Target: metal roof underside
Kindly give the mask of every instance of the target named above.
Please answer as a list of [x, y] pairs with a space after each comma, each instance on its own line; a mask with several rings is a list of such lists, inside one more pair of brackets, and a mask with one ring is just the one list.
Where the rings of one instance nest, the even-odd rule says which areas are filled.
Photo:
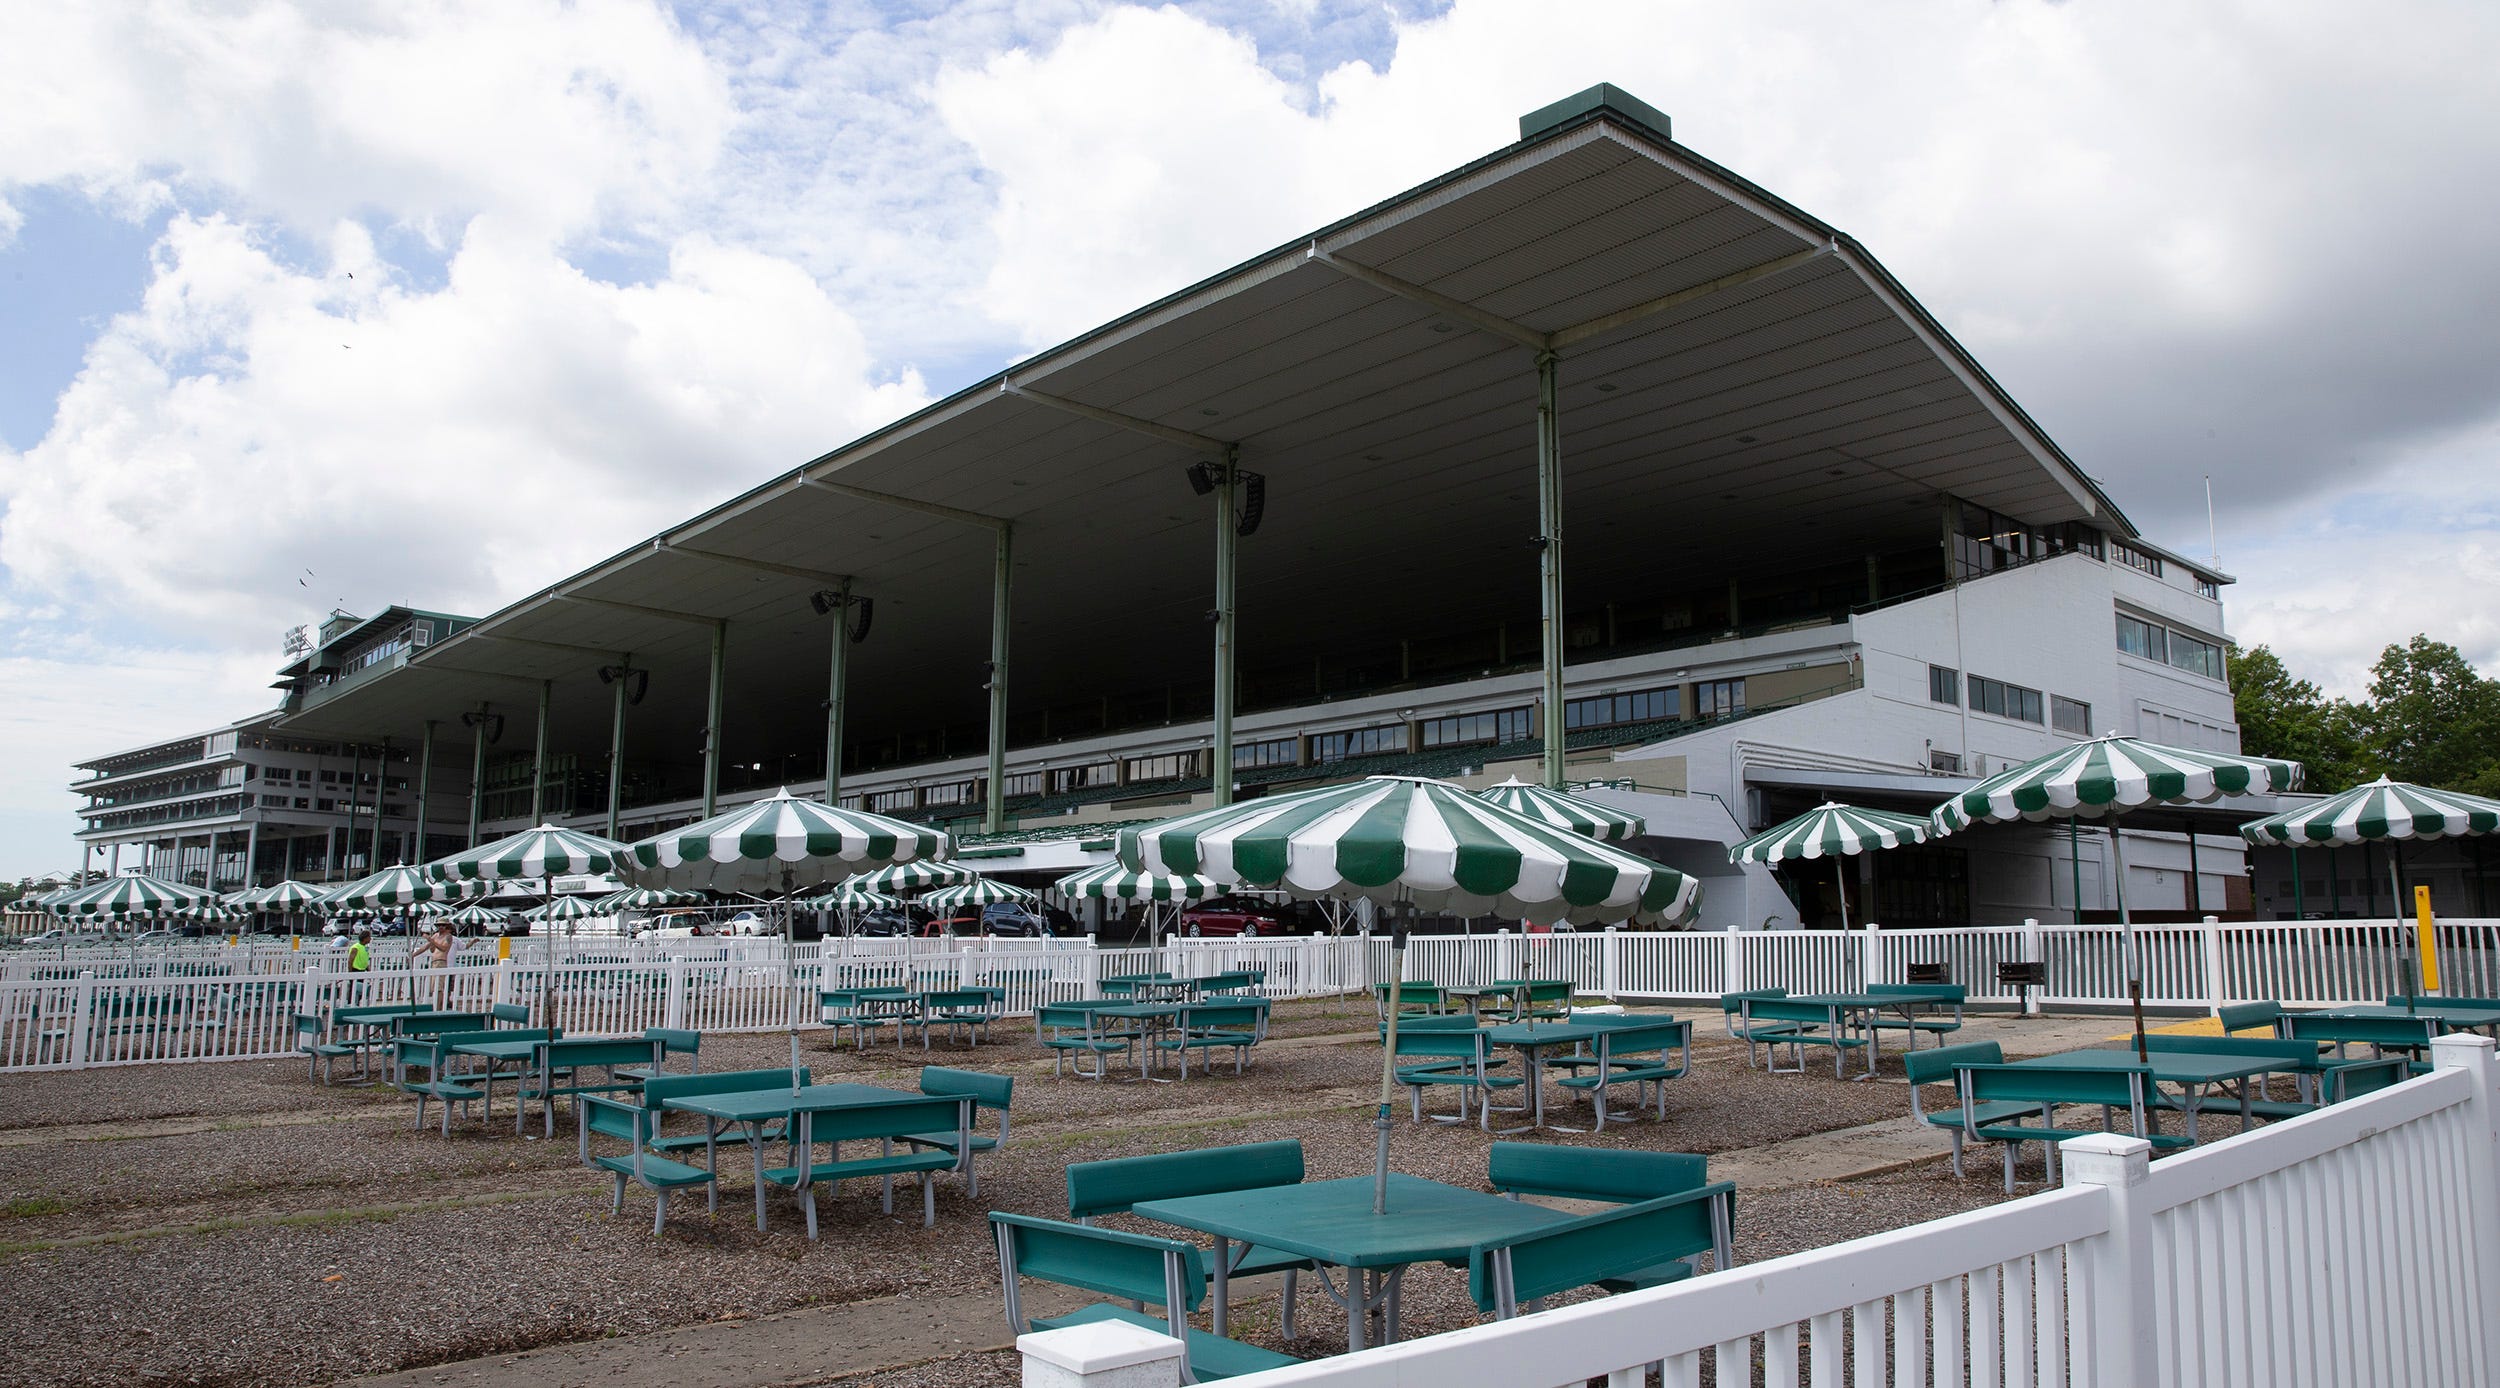
[[[1239, 604], [1245, 669], [1496, 619], [1536, 620], [1533, 352], [1312, 260], [1312, 246], [1541, 331], [1559, 330], [1824, 244], [1838, 253], [1684, 303], [1564, 350], [1560, 365], [1567, 579], [1575, 608], [1621, 592], [1704, 585], [1734, 568], [1932, 540], [1945, 492], [2036, 523], [2081, 519], [2130, 533], [2091, 484], [1855, 244], [1695, 156], [1600, 115], [1514, 146], [1013, 368], [1013, 384], [1239, 444], [1241, 464], [1269, 476], [1266, 523], [1242, 545]], [[288, 723], [303, 731], [413, 739], [419, 728], [490, 699], [525, 727], [537, 679], [555, 679], [558, 747], [604, 753], [608, 695], [592, 674], [613, 652], [654, 669], [649, 705], [629, 715], [629, 754], [690, 758], [701, 735], [706, 627], [563, 599], [568, 594], [729, 620], [728, 757], [769, 726], [777, 749], [819, 712], [829, 623], [807, 607], [814, 581], [701, 558], [696, 549], [855, 578], [878, 603], [871, 639], [853, 649], [851, 718], [857, 731], [982, 717], [992, 536], [984, 528], [805, 486], [802, 475], [1013, 520], [1015, 533], [1013, 692], [1018, 708], [1207, 677], [1212, 511], [1181, 476], [1192, 449], [1009, 393], [996, 376], [506, 609]]]

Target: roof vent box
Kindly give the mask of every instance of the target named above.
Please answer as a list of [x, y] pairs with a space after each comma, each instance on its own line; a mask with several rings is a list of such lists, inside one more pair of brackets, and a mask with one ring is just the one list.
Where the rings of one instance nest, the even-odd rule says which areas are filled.
[[1663, 141], [1672, 140], [1670, 118], [1664, 113], [1610, 84], [1600, 84], [1520, 117], [1520, 139], [1530, 140], [1599, 111], [1642, 129]]

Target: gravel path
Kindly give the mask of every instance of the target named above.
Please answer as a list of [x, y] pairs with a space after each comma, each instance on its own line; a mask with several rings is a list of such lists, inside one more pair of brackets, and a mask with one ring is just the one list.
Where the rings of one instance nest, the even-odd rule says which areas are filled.
[[[1114, 1155], [1300, 1137], [1313, 1180], [1368, 1172], [1379, 1053], [1371, 1044], [1262, 1046], [1245, 1076], [1196, 1077], [1178, 1086], [1055, 1081], [1028, 1024], [1010, 1023], [980, 1048], [934, 1047], [924, 1059], [1016, 1075], [1013, 1140], [983, 1161], [980, 1200], [942, 1179], [937, 1227], [923, 1230], [908, 1186], [887, 1218], [866, 1186], [826, 1198], [822, 1241], [801, 1238], [795, 1204], [777, 1197], [768, 1234], [753, 1231], [747, 1180], [725, 1180], [719, 1215], [674, 1207], [665, 1237], [649, 1235], [650, 1195], [629, 1190], [622, 1218], [607, 1214], [607, 1182], [577, 1165], [568, 1114], [552, 1143], [456, 1124], [451, 1140], [409, 1131], [410, 1108], [374, 1086], [309, 1084], [295, 1062], [145, 1067], [0, 1078], [0, 1303], [43, 1312], [15, 1317], [0, 1383], [300, 1383], [897, 1292], [985, 1293], [996, 1271], [983, 1210], [1063, 1213], [1065, 1165]], [[1697, 1030], [1695, 1074], [1670, 1086], [1668, 1117], [1550, 1141], [1718, 1153], [1901, 1115], [1903, 1087], [1755, 1073], [1713, 1022]], [[1985, 1162], [1963, 1183], [1935, 1164], [1861, 1181], [1749, 1193], [1740, 1205], [1739, 1260], [1751, 1261], [1985, 1204], [2000, 1196]], [[1481, 1188], [1489, 1138], [1474, 1128], [1402, 1121], [1392, 1147], [1400, 1171]], [[859, 1053], [813, 1033], [802, 1040], [817, 1075], [910, 1087], [924, 1058], [916, 1046]], [[1411, 1275], [1405, 1311], [1416, 1334], [1475, 1322], [1461, 1274], [1434, 1267]], [[1369, 1007], [1315, 1003], [1279, 1007], [1274, 1036], [1315, 1038], [1369, 1028]], [[1014, 1383], [1013, 1356], [976, 1354], [874, 1382]], [[705, 1071], [784, 1063], [785, 1036], [708, 1036]], [[1311, 1292], [1300, 1307], [1305, 1349], [1343, 1342], [1343, 1315]], [[1235, 1333], [1275, 1344], [1273, 1296], [1244, 1306]], [[188, 1116], [215, 1120], [204, 1131], [132, 1135], [120, 1126]]]

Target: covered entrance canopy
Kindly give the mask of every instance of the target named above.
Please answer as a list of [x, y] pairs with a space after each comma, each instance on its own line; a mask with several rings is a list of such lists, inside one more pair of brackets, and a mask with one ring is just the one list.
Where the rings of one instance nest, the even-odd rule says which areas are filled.
[[[1536, 658], [1543, 555], [1559, 556], [1568, 612], [1793, 563], [1801, 542], [1839, 557], [1937, 550], [1940, 500], [1950, 495], [2038, 526], [2081, 521], [2127, 534], [2125, 519], [1872, 258], [1845, 235], [1669, 140], [1664, 117], [1603, 88], [1525, 121], [1522, 141], [1052, 349], [521, 600], [379, 675], [296, 703], [290, 728], [414, 743], [429, 718], [458, 746], [461, 713], [487, 703], [512, 716], [501, 751], [522, 750], [542, 681], [551, 681], [553, 745], [596, 766], [607, 756], [612, 692], [595, 673], [626, 662], [648, 673], [648, 697], [624, 715], [626, 761], [696, 763], [721, 651], [722, 757], [767, 786], [822, 765], [830, 619], [844, 592], [875, 601], [867, 638], [847, 651], [850, 744], [936, 728], [921, 755], [976, 756], [988, 742], [995, 571], [1012, 574], [1012, 677], [997, 680], [1013, 720], [1075, 708], [1114, 724], [1206, 717], [1213, 649], [1217, 514], [1183, 470], [1228, 462], [1264, 477], [1264, 512], [1239, 546], [1236, 637], [1246, 685], [1353, 656], [1399, 671], [1404, 645], [1462, 621], [1505, 626], [1510, 663]], [[1560, 444], [1559, 524], [1539, 514], [1539, 361], [1549, 357]], [[1115, 661], [1101, 638], [1107, 604], [1119, 617]]]

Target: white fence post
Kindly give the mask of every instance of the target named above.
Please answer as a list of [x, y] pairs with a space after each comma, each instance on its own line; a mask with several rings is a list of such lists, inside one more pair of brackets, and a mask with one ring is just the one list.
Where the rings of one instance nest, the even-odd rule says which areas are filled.
[[1870, 921], [1864, 924], [1862, 934], [1862, 970], [1863, 984], [1870, 989], [1883, 981], [1880, 934], [1876, 922]]
[[1023, 1359], [1023, 1388], [1178, 1388], [1186, 1346], [1178, 1339], [1121, 1321], [1104, 1321], [1018, 1336], [1017, 1348]]
[[79, 973], [70, 1035], [65, 1039], [69, 1050], [71, 1068], [83, 1068], [88, 1064], [96, 984], [94, 973], [90, 970]]
[[2494, 1264], [2500, 1264], [2500, 1060], [2495, 1060], [2495, 1042], [2484, 1036], [2456, 1033], [2434, 1039], [2430, 1046], [2434, 1070], [2464, 1069], [2474, 1076], [2474, 1096], [2467, 1106], [2468, 1137], [2459, 1150], [2470, 1176], [2465, 1187], [2476, 1195], [2465, 1214], [2467, 1226], [2464, 1246], [2485, 1262], [2484, 1275], [2476, 1281], [2483, 1309], [2480, 1318], [2484, 1326], [2500, 1325], [2500, 1278], [2492, 1275]]
[[2216, 1016], [2228, 1002], [2220, 926], [2217, 916], [2202, 916], [2200, 940], [2207, 997], [2210, 1009]]
[[1742, 922], [1732, 921], [1724, 931], [1723, 985], [1722, 992], [1730, 994], [1746, 991], [1746, 977], [1741, 946]]
[[[2037, 918], [2024, 918], [2021, 936], [2024, 961], [2045, 964], [2045, 935]], [[2017, 989], [2021, 1002], [2022, 1015], [2037, 1015], [2040, 1009], [2039, 995], [2047, 990], [2045, 985], [2037, 989], [2026, 987]]]
[[508, 955], [496, 961], [492, 1000], [495, 1005], [509, 1004], [514, 993], [512, 978], [512, 959]]
[[1522, 972], [1517, 960], [1518, 938], [1506, 927], [1496, 931], [1495, 952], [1496, 973], [1493, 977], [1503, 979], [1521, 977]]
[[1622, 942], [1619, 926], [1610, 925], [1603, 928], [1601, 939], [1600, 975], [1601, 993], [1611, 1001], [1620, 1001]]
[[664, 1026], [669, 1029], [686, 1030], [687, 962], [683, 957], [672, 957], [667, 962], [667, 978], [664, 1008]]
[[2154, 1335], [2156, 1320], [2152, 1211], [2146, 1197], [2151, 1143], [2131, 1136], [2095, 1133], [2060, 1144], [2065, 1187], [2100, 1186], [2108, 1200], [2108, 1232], [2072, 1246], [2072, 1256], [2083, 1266], [2070, 1269], [2070, 1286], [2081, 1293], [2079, 1305], [2070, 1303], [2069, 1325], [2084, 1321], [2081, 1334], [2068, 1333], [2069, 1350], [2078, 1350], [2078, 1388], [2132, 1388], [2157, 1382]]

